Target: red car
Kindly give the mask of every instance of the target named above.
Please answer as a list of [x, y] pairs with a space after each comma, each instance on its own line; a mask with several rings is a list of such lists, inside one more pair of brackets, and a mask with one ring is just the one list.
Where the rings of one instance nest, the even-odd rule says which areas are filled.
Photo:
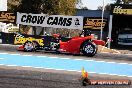
[[[62, 52], [74, 54], [82, 54], [86, 56], [94, 56], [96, 54], [97, 50], [97, 45], [105, 45], [105, 42], [101, 40], [95, 40], [94, 37], [95, 36], [93, 36], [88, 33], [82, 33], [83, 36], [76, 37], [74, 38], [70, 38], [66, 40], [68, 41], [62, 41], [63, 36], [62, 38], [61, 36], [57, 34], [53, 34], [53, 36], [46, 36], [43, 38], [44, 42], [44, 45], [43, 46], [39, 45], [40, 44], [36, 41], [26, 41], [23, 45], [18, 48], [18, 50], [31, 51], [35, 51], [40, 49], [44, 50], [60, 52], [60, 53]], [[50, 38], [47, 38], [48, 37]]]

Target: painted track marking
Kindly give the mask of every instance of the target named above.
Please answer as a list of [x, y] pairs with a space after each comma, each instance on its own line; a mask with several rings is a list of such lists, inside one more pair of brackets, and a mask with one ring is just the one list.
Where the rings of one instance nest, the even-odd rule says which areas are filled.
[[126, 76], [131, 77], [132, 75], [132, 65], [127, 63], [123, 63], [109, 62], [102, 61], [86, 60], [78, 59], [62, 58], [56, 57], [54, 58], [46, 56], [39, 56], [27, 55], [29, 56], [21, 55], [4, 54], [2, 54], [1, 53], [0, 58], [5, 58], [2, 60], [0, 60], [0, 65], [13, 66], [29, 67], [38, 68], [51, 69], [60, 70], [75, 71], [80, 72], [82, 67], [85, 67], [88, 72], [91, 73], [108, 74], [115, 75]]

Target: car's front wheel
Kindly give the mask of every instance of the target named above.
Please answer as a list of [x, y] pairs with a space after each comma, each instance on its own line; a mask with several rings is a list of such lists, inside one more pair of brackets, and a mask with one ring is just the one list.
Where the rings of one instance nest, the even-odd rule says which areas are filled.
[[35, 48], [33, 43], [29, 41], [25, 43], [24, 46], [24, 51], [28, 52], [32, 52], [34, 49]]
[[88, 56], [94, 56], [97, 52], [97, 48], [95, 44], [89, 41], [88, 41], [84, 43], [81, 48], [81, 53], [82, 51], [83, 55]]

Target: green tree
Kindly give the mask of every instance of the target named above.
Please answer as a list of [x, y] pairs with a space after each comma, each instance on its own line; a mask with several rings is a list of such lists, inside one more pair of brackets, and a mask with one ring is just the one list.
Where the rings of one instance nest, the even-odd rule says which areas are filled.
[[14, 12], [12, 11], [16, 11], [15, 10], [20, 3], [20, 0], [7, 0], [7, 4], [8, 8], [7, 7], [8, 11]]
[[[111, 8], [110, 4], [108, 4], [104, 7], [104, 10], [109, 11], [111, 10]], [[98, 10], [102, 10], [103, 8], [102, 6], [98, 6], [97, 9]]]
[[39, 13], [52, 14], [57, 15], [55, 14], [60, 15], [58, 14], [65, 15], [73, 15], [75, 12], [76, 5], [80, 3], [82, 1], [80, 0], [8, 0], [8, 10], [23, 12], [28, 13]]
[[[74, 14], [76, 10], [75, 8], [77, 7], [75, 6], [81, 2], [81, 0], [8, 0], [8, 11], [22, 12], [25, 13], [42, 13], [52, 15], [74, 15]], [[27, 30], [27, 28], [22, 28], [23, 33], [25, 29], [26, 32]], [[34, 33], [36, 33], [35, 27], [33, 27]], [[25, 27], [24, 25], [23, 27]]]

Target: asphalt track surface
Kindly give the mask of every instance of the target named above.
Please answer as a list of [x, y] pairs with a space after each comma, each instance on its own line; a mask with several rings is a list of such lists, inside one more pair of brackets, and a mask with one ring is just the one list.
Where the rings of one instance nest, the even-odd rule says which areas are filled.
[[[30, 68], [18, 67], [12, 66], [14, 67], [6, 66], [0, 66], [0, 88], [132, 88], [132, 86], [130, 85], [94, 85], [90, 85], [86, 87], [83, 87], [80, 82], [79, 79], [81, 75], [81, 73], [77, 72], [62, 71], [52, 70], [42, 69]], [[125, 57], [123, 54], [121, 58], [121, 55], [113, 55], [113, 57], [110, 53], [110, 55], [106, 54], [105, 55], [99, 54], [91, 58], [83, 56], [76, 56], [70, 55], [58, 54], [60, 55], [49, 53], [39, 52], [27, 53], [21, 52], [17, 52], [13, 50], [9, 49], [10, 50], [1, 50], [0, 52], [4, 52], [14, 54], [14, 53], [16, 54], [17, 53], [25, 55], [29, 54], [40, 55], [55, 56], [69, 58], [69, 57], [83, 59], [88, 59], [98, 60], [103, 61], [101, 60], [107, 61], [111, 61], [123, 63], [127, 63], [131, 64], [131, 55], [126, 55]], [[131, 77], [119, 76], [115, 75], [111, 76], [112, 75], [89, 74], [89, 78], [92, 79], [128, 79], [132, 80], [132, 78]]]

